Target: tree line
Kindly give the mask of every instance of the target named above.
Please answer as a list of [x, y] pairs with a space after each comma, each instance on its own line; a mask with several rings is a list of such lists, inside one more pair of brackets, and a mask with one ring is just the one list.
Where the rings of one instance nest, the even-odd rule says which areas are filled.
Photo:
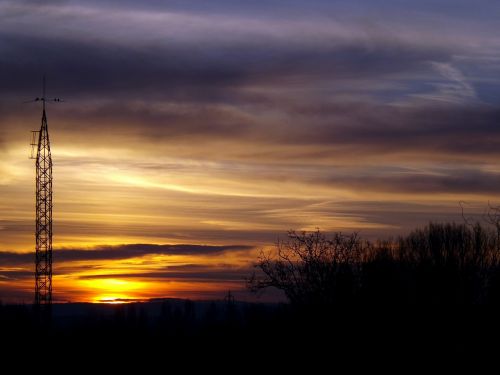
[[248, 287], [255, 292], [271, 287], [282, 290], [293, 307], [302, 307], [365, 304], [496, 304], [500, 302], [500, 232], [498, 226], [490, 226], [478, 223], [472, 225], [466, 222], [462, 224], [450, 223], [433, 223], [393, 240], [371, 242], [363, 240], [358, 234], [335, 233], [330, 237], [318, 230], [314, 232], [302, 232], [290, 231], [286, 239], [278, 241], [273, 251], [262, 252], [256, 264], [256, 270], [247, 281]]

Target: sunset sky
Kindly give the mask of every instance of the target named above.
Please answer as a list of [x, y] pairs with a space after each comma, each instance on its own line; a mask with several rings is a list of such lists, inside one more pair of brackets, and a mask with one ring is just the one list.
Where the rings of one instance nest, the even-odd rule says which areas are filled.
[[255, 298], [244, 292], [244, 283], [260, 250], [269, 247], [288, 230], [358, 231], [364, 239], [389, 238], [434, 221], [462, 220], [459, 202], [464, 201], [465, 214], [478, 217], [489, 202], [500, 204], [500, 2], [495, 0], [390, 0], [372, 1], [290, 0], [0, 1], [0, 300], [32, 303], [34, 280], [34, 163], [29, 157], [30, 131], [40, 127], [41, 107], [36, 103], [22, 103], [41, 95], [41, 76], [47, 74], [48, 97], [60, 97], [67, 102], [49, 105], [47, 112], [54, 164], [54, 302], [171, 297], [222, 298], [228, 289], [241, 298]]

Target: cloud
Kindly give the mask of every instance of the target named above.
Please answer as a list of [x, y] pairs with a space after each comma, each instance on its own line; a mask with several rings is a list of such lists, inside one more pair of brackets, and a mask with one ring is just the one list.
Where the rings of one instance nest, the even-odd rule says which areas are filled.
[[0, 269], [0, 282], [5, 281], [12, 281], [25, 279], [34, 278], [34, 271], [16, 270], [4, 270]]
[[386, 170], [382, 168], [378, 170], [372, 168], [368, 171], [361, 170], [357, 173], [351, 173], [347, 176], [337, 175], [318, 179], [324, 183], [327, 182], [332, 185], [339, 187], [341, 186], [358, 191], [375, 191], [388, 193], [390, 192], [404, 194], [459, 194], [466, 195], [471, 194], [500, 195], [500, 173], [482, 171], [475, 168], [453, 168], [437, 168], [425, 170], [412, 169]]
[[[134, 19], [134, 37], [125, 43], [116, 43], [117, 30], [126, 29], [123, 22], [117, 22], [113, 10], [118, 4], [110, 2], [103, 6], [78, 4], [43, 9], [43, 16], [53, 21], [60, 18], [74, 25], [68, 33], [58, 34], [53, 27], [47, 33], [19, 32], [7, 22], [2, 29], [0, 80], [4, 89], [0, 94], [7, 101], [38, 93], [39, 78], [44, 71], [49, 77], [49, 91], [69, 101], [56, 109], [64, 139], [119, 147], [136, 143], [184, 146], [178, 155], [196, 158], [216, 154], [225, 159], [259, 159], [259, 155], [268, 155], [267, 161], [291, 157], [282, 147], [294, 146], [297, 157], [350, 157], [378, 152], [395, 153], [407, 151], [494, 154], [499, 150], [495, 126], [498, 116], [498, 107], [482, 108], [477, 102], [478, 93], [455, 60], [458, 53], [464, 56], [471, 52], [463, 45], [442, 43], [440, 38], [423, 41], [418, 34], [394, 34], [397, 22], [380, 31], [381, 27], [367, 28], [357, 21], [345, 26], [336, 18], [328, 22], [310, 14], [303, 20], [287, 17], [277, 20], [265, 18], [258, 22], [235, 9], [237, 22], [225, 13], [221, 22], [214, 22], [215, 13], [195, 2], [188, 5], [175, 3], [172, 10], [155, 2], [148, 3], [140, 13], [132, 3], [115, 10]], [[155, 9], [163, 16], [185, 25], [193, 39], [185, 40], [178, 28], [161, 29], [156, 23], [169, 24], [155, 17]], [[22, 116], [19, 106], [7, 104], [0, 113], [12, 120]], [[36, 18], [38, 10], [27, 5], [23, 11], [24, 21]], [[101, 13], [114, 21], [97, 25], [94, 16]], [[84, 31], [91, 26], [102, 35], [89, 38]], [[160, 37], [149, 32], [150, 22], [154, 23]], [[203, 25], [208, 21], [217, 31], [207, 31]], [[427, 98], [425, 103], [411, 102], [415, 98]], [[261, 30], [263, 26], [273, 30], [272, 35]], [[201, 139], [205, 142], [197, 147], [190, 146]], [[220, 142], [233, 143], [228, 147], [220, 147]], [[235, 31], [220, 30], [222, 24]], [[261, 153], [254, 151], [257, 146], [263, 148]], [[220, 33], [231, 37], [221, 39]], [[293, 7], [301, 8], [300, 2]]]
[[244, 268], [234, 268], [229, 265], [205, 266], [194, 264], [179, 266], [171, 266], [167, 267], [162, 271], [154, 270], [148, 272], [126, 273], [100, 274], [82, 275], [78, 279], [86, 280], [116, 278], [117, 279], [133, 279], [137, 280], [146, 279], [163, 279], [172, 280], [213, 281], [217, 280], [224, 281], [242, 281], [251, 274], [252, 269], [248, 267]]
[[[97, 247], [91, 250], [71, 249], [55, 249], [53, 253], [54, 262], [82, 261], [97, 260], [116, 260], [133, 258], [148, 255], [214, 255], [232, 251], [248, 251], [253, 247], [244, 245], [223, 246], [201, 245], [164, 245], [142, 244], [130, 244], [132, 245], [108, 246]], [[3, 251], [0, 254], [0, 266], [12, 266], [26, 264], [30, 263], [34, 261], [34, 253], [22, 253]]]
[[118, 96], [132, 98], [151, 97], [175, 100], [231, 102], [234, 95], [241, 94], [234, 89], [258, 85], [292, 85], [300, 82], [348, 79], [358, 81], [368, 78], [426, 69], [423, 64], [429, 61], [448, 61], [451, 50], [414, 45], [396, 41], [371, 41], [366, 44], [353, 41], [339, 43], [334, 40], [319, 46], [283, 41], [268, 41], [236, 40], [228, 45], [210, 46], [197, 46], [195, 51], [182, 44], [155, 44], [139, 48], [116, 45], [107, 42], [97, 41], [88, 42], [77, 39], [47, 38], [32, 35], [22, 36], [3, 33], [0, 49], [4, 58], [0, 60], [2, 67], [0, 74], [4, 89], [14, 93], [26, 92], [38, 87], [39, 77], [45, 72], [49, 78], [49, 91], [69, 97], [70, 101], [76, 97], [97, 95], [101, 98]]
[[[125, 144], [133, 150], [146, 142], [149, 147], [142, 152], [153, 155], [170, 147], [172, 157], [201, 158], [214, 161], [236, 161], [256, 164], [264, 162], [272, 163], [318, 161], [322, 159], [359, 160], [375, 155], [407, 154], [422, 160], [445, 157], [450, 159], [498, 155], [500, 148], [500, 107], [476, 104], [463, 106], [448, 103], [413, 106], [374, 103], [369, 101], [324, 101], [313, 102], [306, 99], [301, 103], [290, 101], [279, 101], [280, 114], [273, 112], [268, 103], [254, 106], [255, 112], [250, 113], [235, 106], [160, 105], [155, 103], [137, 102], [122, 107], [117, 103], [103, 103], [98, 108], [82, 109], [58, 109], [58, 123], [66, 125], [63, 129], [57, 124], [56, 132], [59, 138], [71, 140], [76, 138], [75, 146], [97, 146], [120, 149]], [[72, 160], [61, 160], [61, 163], [77, 162], [89, 164], [84, 157]]]
[[414, 97], [431, 100], [460, 104], [461, 103], [470, 103], [477, 100], [477, 94], [475, 89], [468, 79], [464, 75], [460, 70], [449, 63], [437, 62], [432, 62], [431, 66], [447, 81], [443, 82], [434, 83], [436, 91], [434, 92], [422, 94], [415, 94]]
[[497, 125], [500, 119], [500, 108], [491, 106], [473, 106], [439, 105], [433, 104], [419, 107], [370, 104], [360, 102], [347, 104], [337, 103], [320, 106], [297, 106], [294, 112], [304, 120], [316, 110], [315, 122], [302, 129], [297, 126], [288, 132], [285, 139], [296, 144], [326, 144], [342, 146], [341, 152], [350, 151], [349, 156], [353, 156], [352, 152], [373, 154], [375, 152], [380, 153], [415, 152], [423, 157], [434, 154], [457, 155], [472, 155], [497, 154], [500, 143], [500, 133]]

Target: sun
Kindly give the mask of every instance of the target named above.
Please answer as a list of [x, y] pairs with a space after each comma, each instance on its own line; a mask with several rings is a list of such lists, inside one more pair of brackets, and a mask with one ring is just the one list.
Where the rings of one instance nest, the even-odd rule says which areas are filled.
[[97, 303], [119, 304], [138, 301], [143, 299], [141, 295], [141, 292], [145, 287], [144, 283], [137, 281], [109, 278], [105, 278], [101, 279], [84, 280], [82, 284], [88, 292], [90, 302]]

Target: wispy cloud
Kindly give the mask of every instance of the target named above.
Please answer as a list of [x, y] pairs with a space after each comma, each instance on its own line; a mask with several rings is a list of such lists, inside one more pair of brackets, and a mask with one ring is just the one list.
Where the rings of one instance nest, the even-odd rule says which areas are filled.
[[435, 92], [416, 95], [413, 96], [426, 99], [446, 102], [454, 104], [471, 104], [477, 102], [477, 94], [475, 89], [471, 83], [458, 68], [454, 67], [451, 63], [433, 62], [431, 63], [433, 67], [445, 80], [433, 84], [435, 88]]

